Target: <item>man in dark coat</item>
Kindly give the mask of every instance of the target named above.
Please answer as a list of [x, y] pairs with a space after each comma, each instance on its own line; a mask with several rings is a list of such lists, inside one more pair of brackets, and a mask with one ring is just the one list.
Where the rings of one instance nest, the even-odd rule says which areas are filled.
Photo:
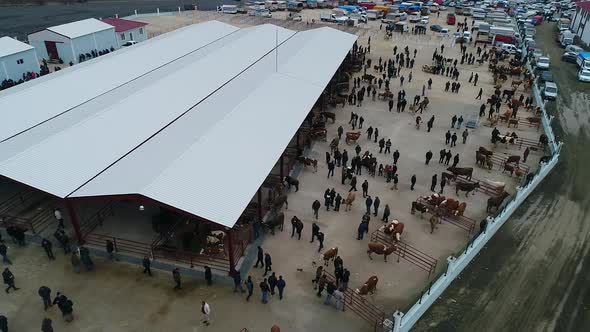
[[342, 198], [339, 193], [338, 193], [334, 199], [335, 203], [334, 207], [334, 211], [339, 211], [340, 206], [341, 204]]
[[54, 253], [53, 255], [52, 248], [52, 244], [48, 239], [44, 238], [43, 237], [41, 244], [45, 251], [50, 261], [51, 260], [55, 260]]
[[366, 234], [368, 230], [368, 224], [364, 222], [361, 222], [358, 227], [357, 232], [357, 240], [362, 240], [364, 236], [365, 232]]
[[417, 179], [415, 173], [413, 176], [412, 174], [411, 181], [411, 189], [413, 192]]
[[265, 272], [263, 276], [266, 276], [269, 271], [272, 271], [272, 259], [269, 253], [265, 253], [264, 259], [265, 265]]
[[390, 215], [390, 209], [388, 204], [386, 204], [384, 209], [382, 221], [384, 222], [388, 222], [388, 219]]
[[5, 269], [2, 274], [3, 278], [4, 284], [8, 286], [5, 290], [7, 294], [11, 288], [15, 290], [21, 289], [16, 287], [15, 286], [15, 280], [14, 276], [10, 270], [8, 269], [10, 268], [5, 268]]
[[317, 235], [320, 231], [320, 228], [318, 224], [314, 222], [312, 225], [312, 237], [310, 243], [313, 243], [314, 240]]
[[373, 202], [374, 214], [374, 216], [376, 216], [378, 215], [378, 211], [380, 204], [380, 200], [378, 196], [376, 196]]
[[431, 191], [435, 192], [434, 191], [438, 181], [437, 178], [437, 174], [435, 174], [434, 176], [433, 174], [431, 185]]
[[175, 285], [174, 290], [180, 290], [181, 288], [181, 277], [179, 268], [175, 268], [172, 272], [173, 276], [173, 281], [174, 279]]
[[147, 273], [150, 277], [152, 276], [151, 269], [151, 261], [149, 257], [145, 255], [142, 261], [142, 265], [144, 268], [143, 273], [145, 274]]
[[319, 252], [323, 249], [324, 245], [323, 246], [324, 238], [324, 233], [320, 231], [316, 235], [319, 242], [319, 246], [318, 251]]
[[459, 161], [459, 155], [458, 153], [454, 156], [453, 163], [452, 167], [456, 167], [458, 165]]
[[357, 179], [355, 175], [351, 180], [351, 189], [348, 191], [350, 192], [354, 190], [355, 191], [357, 191], [356, 185], [357, 183]]
[[442, 194], [443, 194], [443, 191], [446, 184], [446, 178], [443, 176], [441, 180], [440, 185], [441, 189], [439, 193]]
[[264, 260], [263, 262], [264, 257], [264, 253], [263, 250], [261, 246], [258, 246], [257, 256], [257, 260], [255, 266], [253, 267], [257, 268], [259, 263], [261, 264], [261, 268], [265, 267], [264, 266]]
[[366, 202], [365, 200], [366, 206], [367, 214], [370, 214], [371, 211], [371, 207], [373, 203], [373, 201], [371, 197], [372, 196], [367, 195]]
[[452, 153], [451, 150], [449, 150], [446, 152], [445, 159], [445, 165], [449, 165], [450, 161], [452, 157]]
[[324, 194], [324, 199], [325, 203], [324, 204], [326, 208], [327, 211], [331, 210], [330, 209], [331, 197], [330, 193], [330, 189], [326, 189], [325, 193]]
[[212, 272], [210, 267], [206, 266], [204, 268], [205, 279], [207, 283], [208, 286], [211, 286], [212, 284]]
[[400, 156], [400, 154], [398, 150], [396, 149], [393, 154], [393, 160], [394, 165], [396, 165], [398, 160]]
[[41, 286], [38, 291], [39, 296], [42, 298], [44, 306], [44, 310], [46, 310], [50, 307], [52, 306], [51, 293], [51, 289], [45, 286]]
[[444, 159], [446, 155], [446, 149], [441, 149], [439, 152], [439, 162], [441, 165], [444, 161]]
[[0, 256], [2, 256], [3, 262], [5, 264], [11, 265], [12, 263], [10, 259], [8, 258], [7, 253], [8, 248], [5, 243], [1, 240], [0, 241]]
[[316, 220], [317, 218], [318, 220], [318, 215], [320, 207], [321, 207], [321, 202], [320, 204], [319, 200], [315, 200], [312, 204], [312, 209]]
[[365, 180], [362, 184], [363, 199], [364, 198], [368, 195], [368, 189], [369, 185], [367, 180]]
[[425, 157], [426, 158], [425, 161], [425, 165], [428, 165], [433, 155], [432, 151], [429, 150], [426, 154]]

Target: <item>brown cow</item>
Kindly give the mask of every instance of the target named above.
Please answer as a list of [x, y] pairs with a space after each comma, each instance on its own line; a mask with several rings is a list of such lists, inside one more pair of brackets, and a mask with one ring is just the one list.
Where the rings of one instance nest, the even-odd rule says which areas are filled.
[[280, 327], [276, 325], [273, 325], [271, 328], [271, 332], [280, 332]]
[[395, 245], [391, 246], [387, 246], [383, 244], [379, 243], [372, 242], [368, 243], [368, 248], [367, 253], [370, 259], [372, 260], [371, 253], [374, 253], [378, 255], [383, 255], [384, 257], [384, 261], [387, 262], [387, 256], [391, 254], [396, 250], [396, 246]]
[[328, 266], [328, 262], [330, 259], [334, 260], [338, 253], [338, 248], [336, 247], [329, 249], [322, 254], [321, 257], [324, 261], [324, 265], [327, 266]]
[[521, 157], [518, 155], [512, 155], [507, 158], [506, 163], [514, 163], [518, 165]]
[[360, 287], [355, 290], [357, 294], [362, 295], [366, 295], [370, 292], [372, 295], [375, 292], [377, 283], [378, 283], [378, 277], [376, 276], [372, 276]]
[[515, 170], [517, 167], [508, 163], [505, 163], [504, 166], [502, 173], [508, 172], [512, 178], [512, 174], [513, 175]]
[[304, 157], [305, 156], [301, 156], [297, 158], [297, 161], [301, 163], [306, 167], [308, 166], [312, 166], [314, 170], [314, 172], [317, 172], [317, 167], [318, 163], [317, 159], [313, 159]]
[[434, 193], [436, 194], [432, 194], [429, 198], [425, 199], [431, 204], [435, 206], [439, 206], [446, 198], [445, 196], [438, 194]]
[[459, 202], [459, 201], [454, 199], [448, 198], [440, 204], [440, 207], [443, 212], [443, 213], [447, 214], [450, 213], [454, 213], [454, 211], [456, 211], [460, 203]]
[[345, 211], [350, 211], [353, 203], [355, 199], [355, 195], [353, 192], [349, 192], [346, 199], [345, 199], [344, 203], [345, 207]]
[[404, 227], [404, 223], [399, 222], [399, 220], [394, 219], [393, 221], [392, 219], [393, 231], [392, 237], [394, 241], [399, 242], [401, 239], [401, 234], [403, 233]]
[[493, 151], [491, 151], [485, 148], [480, 146], [478, 150], [481, 154], [488, 156], [492, 156], [493, 155]]
[[455, 215], [459, 216], [463, 216], [464, 212], [466, 208], [467, 204], [466, 202], [461, 202], [463, 203], [460, 203], [456, 211], [455, 210]]

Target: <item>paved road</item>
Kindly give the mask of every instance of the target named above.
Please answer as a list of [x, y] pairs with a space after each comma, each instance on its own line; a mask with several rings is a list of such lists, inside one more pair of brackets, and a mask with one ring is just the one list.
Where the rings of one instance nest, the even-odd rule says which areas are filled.
[[117, 15], [124, 16], [133, 14], [136, 8], [139, 13], [156, 12], [156, 7], [163, 11], [176, 11], [177, 7], [196, 3], [199, 9], [206, 10], [215, 9], [217, 5], [225, 3], [234, 3], [234, 0], [98, 0], [85, 3], [67, 4], [51, 4], [39, 6], [0, 7], [0, 36], [8, 35], [23, 40], [29, 33], [43, 29], [47, 27], [57, 25], [91, 17], [99, 18]]
[[554, 171], [529, 199], [528, 203], [510, 220], [489, 244], [487, 248], [432, 308], [418, 324], [416, 331], [590, 331], [590, 281], [590, 256], [588, 256], [590, 227], [588, 216], [590, 184], [586, 175], [590, 160], [589, 113], [590, 86], [576, 82], [576, 65], [560, 62], [560, 56], [563, 51], [554, 40], [555, 32], [553, 24], [546, 23], [536, 30], [542, 48], [552, 59], [551, 68], [560, 90], [558, 101], [547, 104], [549, 113], [556, 116], [554, 127], [557, 135], [565, 144], [560, 163]]

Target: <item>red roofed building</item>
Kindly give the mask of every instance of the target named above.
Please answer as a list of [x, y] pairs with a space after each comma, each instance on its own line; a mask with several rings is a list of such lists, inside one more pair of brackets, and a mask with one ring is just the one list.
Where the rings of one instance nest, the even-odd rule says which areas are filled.
[[572, 20], [572, 23], [570, 27], [572, 32], [578, 36], [582, 41], [585, 45], [590, 45], [590, 24], [588, 24], [590, 17], [590, 1], [581, 1], [576, 3], [576, 12]]
[[102, 18], [101, 21], [115, 27], [115, 32], [120, 46], [123, 46], [130, 41], [139, 42], [143, 41], [147, 39], [147, 32], [145, 31], [145, 27], [147, 23], [117, 18]]

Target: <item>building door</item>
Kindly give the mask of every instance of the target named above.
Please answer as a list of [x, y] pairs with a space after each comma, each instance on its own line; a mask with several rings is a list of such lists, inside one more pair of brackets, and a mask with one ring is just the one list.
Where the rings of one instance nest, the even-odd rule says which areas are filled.
[[57, 52], [56, 42], [52, 41], [45, 41], [45, 44], [48, 56], [50, 60], [57, 60], [59, 59], [58, 50]]
[[130, 35], [130, 40], [133, 40], [133, 35], [131, 31], [129, 35]]

